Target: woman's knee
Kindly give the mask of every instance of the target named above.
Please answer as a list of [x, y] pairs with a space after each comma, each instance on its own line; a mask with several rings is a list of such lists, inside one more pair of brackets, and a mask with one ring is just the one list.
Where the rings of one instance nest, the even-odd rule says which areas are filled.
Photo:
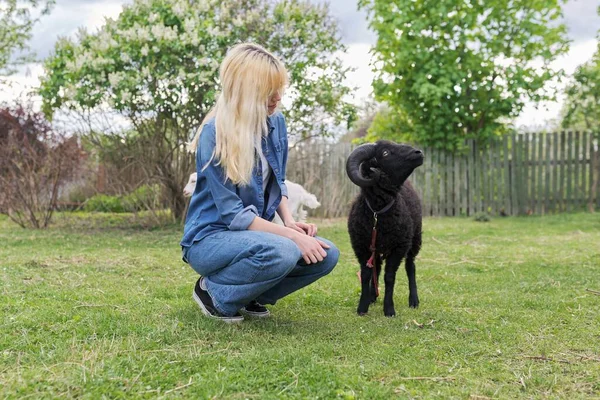
[[325, 249], [327, 253], [327, 257], [324, 258], [323, 263], [323, 267], [328, 274], [337, 264], [339, 259], [340, 253], [339, 249], [333, 243], [328, 240], [319, 237], [318, 239], [324, 242], [329, 245], [329, 249]]
[[296, 266], [302, 255], [300, 250], [296, 244], [292, 240], [281, 237], [277, 237], [272, 241], [262, 244], [262, 248], [257, 254], [261, 259], [261, 261], [265, 267], [272, 271], [277, 275], [285, 275]]

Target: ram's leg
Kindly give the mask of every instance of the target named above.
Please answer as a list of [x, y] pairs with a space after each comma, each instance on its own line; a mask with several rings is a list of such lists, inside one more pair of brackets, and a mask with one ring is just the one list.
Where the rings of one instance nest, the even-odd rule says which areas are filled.
[[414, 257], [409, 253], [405, 263], [405, 267], [408, 279], [409, 293], [409, 307], [413, 308], [417, 308], [419, 304], [419, 300], [418, 296], [416, 278], [416, 269], [414, 261]]
[[394, 299], [393, 301], [394, 287], [396, 278], [396, 274], [403, 257], [402, 253], [393, 253], [387, 258], [386, 263], [384, 279], [385, 279], [385, 291], [383, 307], [385, 316], [390, 317], [395, 316]]
[[361, 277], [361, 294], [357, 310], [358, 315], [363, 315], [367, 314], [369, 306], [371, 302], [370, 293], [371, 287], [372, 273], [373, 269], [366, 267], [366, 259], [361, 261], [361, 272], [360, 270]]
[[[371, 295], [371, 303], [375, 303], [378, 297], [376, 284], [375, 279], [372, 279], [371, 282], [370, 297]], [[379, 255], [374, 258], [376, 259], [377, 279], [377, 283], [381, 282], [380, 281], [381, 272], [382, 268], [382, 259]]]

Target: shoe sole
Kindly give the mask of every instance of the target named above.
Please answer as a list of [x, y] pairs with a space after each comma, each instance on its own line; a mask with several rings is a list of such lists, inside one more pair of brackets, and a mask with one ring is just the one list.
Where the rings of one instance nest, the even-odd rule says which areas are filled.
[[271, 316], [270, 311], [262, 312], [254, 312], [248, 311], [244, 308], [243, 308], [239, 311], [242, 312], [244, 314], [248, 315], [249, 317], [258, 318], [267, 318]]
[[193, 294], [193, 298], [195, 301], [200, 307], [204, 315], [205, 315], [213, 319], [222, 321], [225, 323], [229, 323], [233, 324], [236, 323], [240, 323], [244, 320], [244, 316], [223, 317], [219, 317], [211, 314], [197, 295], [194, 289]]

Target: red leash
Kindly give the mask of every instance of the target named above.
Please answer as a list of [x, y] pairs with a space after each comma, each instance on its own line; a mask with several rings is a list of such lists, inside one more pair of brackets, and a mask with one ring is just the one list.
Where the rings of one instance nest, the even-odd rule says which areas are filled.
[[[394, 205], [395, 199], [393, 199], [382, 209], [378, 211], [373, 210], [368, 200], [365, 197], [365, 201], [368, 208], [373, 212], [374, 222], [372, 231], [371, 242], [369, 249], [372, 253], [370, 257], [367, 262], [367, 267], [372, 269], [373, 277], [373, 281], [375, 288], [377, 297], [379, 296], [379, 292], [377, 272], [376, 263], [376, 246], [377, 228], [378, 214], [382, 214], [386, 212]], [[357, 272], [360, 282], [361, 280], [360, 270]]]
[[376, 230], [377, 222], [377, 213], [374, 213], [374, 223], [372, 231], [371, 243], [369, 249], [372, 253], [371, 257], [367, 260], [367, 267], [372, 269], [373, 281], [375, 287], [376, 295], [379, 298], [379, 290], [377, 278], [376, 259], [376, 244], [377, 228]]
[[[373, 269], [372, 274], [373, 272], [373, 281], [375, 288], [377, 298], [379, 295], [379, 290], [377, 278], [376, 259], [376, 241], [377, 231], [376, 227], [377, 223], [377, 215], [378, 214], [374, 213], [374, 225], [372, 229], [371, 243], [369, 249], [372, 253], [366, 264], [368, 268]], [[360, 282], [362, 282], [360, 270], [357, 273]]]

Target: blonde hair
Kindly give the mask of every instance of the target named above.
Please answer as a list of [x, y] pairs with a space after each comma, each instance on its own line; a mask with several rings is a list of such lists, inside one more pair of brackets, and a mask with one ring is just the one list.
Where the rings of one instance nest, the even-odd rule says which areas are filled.
[[[279, 59], [262, 47], [251, 43], [244, 43], [234, 46], [229, 50], [220, 67], [220, 80], [222, 89], [215, 106], [204, 119], [202, 125], [214, 116], [216, 129], [216, 146], [211, 160], [216, 157], [226, 176], [232, 183], [245, 185], [249, 184], [255, 161], [255, 145], [258, 144], [259, 152], [261, 135], [267, 135], [268, 99], [278, 91], [281, 96], [288, 81], [287, 70]], [[200, 137], [201, 127], [189, 147], [195, 151]]]

